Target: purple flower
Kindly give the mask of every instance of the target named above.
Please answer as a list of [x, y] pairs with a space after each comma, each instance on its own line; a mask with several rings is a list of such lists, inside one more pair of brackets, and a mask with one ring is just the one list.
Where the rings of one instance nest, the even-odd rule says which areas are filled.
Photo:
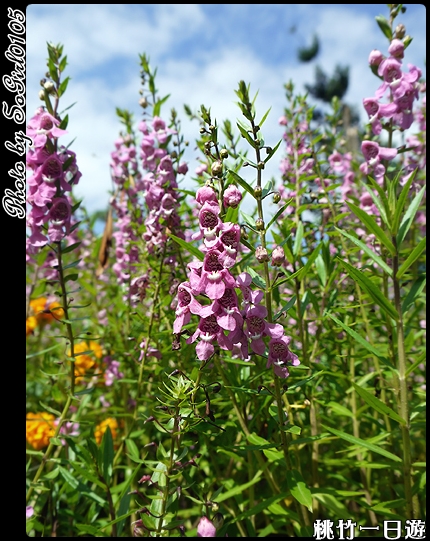
[[273, 339], [269, 343], [269, 354], [266, 368], [273, 366], [275, 374], [279, 377], [283, 378], [287, 378], [289, 374], [286, 364], [287, 362], [294, 366], [298, 366], [300, 362], [297, 356], [289, 350], [290, 338], [285, 336]]
[[26, 517], [27, 519], [32, 517], [34, 513], [34, 508], [31, 506], [26, 506]]
[[211, 315], [206, 318], [201, 319], [196, 330], [192, 336], [188, 338], [186, 342], [189, 344], [194, 342], [198, 337], [200, 340], [196, 347], [196, 352], [199, 360], [207, 360], [214, 354], [214, 346], [212, 342], [216, 341], [223, 350], [232, 350], [232, 344], [228, 337], [225, 336], [222, 329], [218, 324], [214, 315]]

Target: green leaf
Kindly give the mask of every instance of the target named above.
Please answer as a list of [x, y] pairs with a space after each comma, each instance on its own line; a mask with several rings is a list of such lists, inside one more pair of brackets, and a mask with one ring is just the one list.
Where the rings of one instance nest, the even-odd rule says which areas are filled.
[[272, 149], [268, 154], [264, 160], [263, 160], [265, 164], [269, 161], [276, 152], [283, 140], [281, 139]]
[[104, 431], [101, 447], [102, 464], [102, 468], [103, 476], [107, 486], [109, 486], [112, 474], [113, 468], [114, 451], [113, 440], [111, 430], [108, 425], [105, 432]]
[[41, 401], [39, 401], [39, 403], [42, 407], [45, 410], [53, 414], [57, 417], [59, 417], [61, 416], [61, 412], [52, 408], [43, 402]]
[[317, 272], [318, 276], [320, 279], [322, 286], [325, 287], [327, 282], [327, 276], [326, 267], [323, 259], [320, 253], [318, 255], [315, 260], [315, 265]]
[[287, 304], [285, 304], [281, 310], [274, 316], [273, 320], [276, 321], [283, 313], [284, 312], [288, 312], [289, 309], [293, 306], [294, 306], [296, 299], [296, 295], [293, 295], [291, 299], [289, 300]]
[[391, 41], [392, 39], [392, 34], [391, 27], [389, 23], [386, 18], [381, 15], [379, 15], [375, 17], [376, 21], [381, 30], [387, 38]]
[[426, 284], [426, 277], [420, 277], [415, 281], [405, 299], [402, 304], [402, 312], [404, 313], [412, 306], [415, 301], [419, 296], [423, 290]]
[[336, 414], [350, 417], [354, 417], [353, 413], [350, 410], [336, 402], [331, 401], [326, 405], [329, 407], [333, 410]]
[[232, 169], [228, 169], [229, 174], [233, 177], [233, 178], [243, 189], [254, 197], [254, 189], [240, 176], [234, 171]]
[[404, 185], [398, 198], [396, 204], [393, 222], [392, 231], [393, 235], [397, 235], [401, 216], [406, 202], [409, 195], [411, 185], [416, 174], [417, 168], [410, 176], [408, 180], [405, 185]]
[[405, 214], [401, 223], [399, 229], [396, 240], [397, 240], [397, 245], [399, 249], [413, 221], [417, 211], [420, 205], [426, 186], [423, 186], [422, 188], [414, 198]]
[[[243, 138], [245, 138], [248, 142], [254, 149], [258, 147], [248, 132], [246, 128], [242, 126], [238, 121], [237, 123], [236, 123]], [[242, 107], [242, 111], [243, 113], [243, 109]], [[252, 119], [250, 118], [249, 118], [250, 120]]]
[[59, 470], [61, 475], [66, 482], [74, 489], [77, 489], [79, 485], [79, 481], [67, 470], [59, 465]]
[[391, 268], [385, 263], [383, 259], [374, 252], [369, 246], [358, 239], [352, 235], [336, 227], [334, 228], [341, 233], [341, 234], [349, 239], [354, 243], [362, 250], [372, 259], [390, 276], [392, 276], [393, 272]]
[[265, 121], [272, 107], [270, 107], [267, 111], [263, 116], [263, 117], [259, 123], [258, 124], [259, 127], [261, 128], [261, 127]]
[[293, 253], [296, 257], [297, 256], [301, 248], [304, 232], [304, 228], [303, 223], [304, 222], [300, 221], [299, 222], [297, 229], [293, 247]]
[[342, 502], [339, 501], [333, 494], [325, 492], [322, 489], [318, 488], [313, 493], [312, 491], [312, 496], [317, 500], [325, 507], [332, 512], [334, 516], [347, 521], [351, 514]]
[[241, 210], [241, 214], [243, 218], [248, 226], [255, 230], [255, 222], [253, 217], [249, 215], [242, 211]]
[[62, 253], [68, 253], [72, 251], [78, 247], [80, 246], [81, 242], [77, 242], [75, 243], [70, 245], [66, 247], [62, 248]]
[[366, 226], [369, 231], [374, 234], [377, 239], [388, 249], [390, 253], [394, 256], [396, 252], [396, 250], [393, 244], [386, 234], [382, 229], [376, 222], [374, 218], [366, 212], [350, 202], [346, 202], [351, 210]]
[[426, 246], [426, 237], [424, 237], [414, 249], [403, 264], [401, 266], [396, 275], [397, 279], [400, 279], [403, 275], [410, 267], [420, 256], [424, 250]]
[[172, 234], [169, 234], [169, 237], [176, 242], [176, 243], [201, 261], [203, 261], [204, 257], [204, 253], [202, 252], [196, 247], [190, 243]]
[[312, 495], [304, 480], [299, 471], [293, 469], [286, 472], [287, 484], [292, 496], [301, 504], [305, 506], [311, 513], [313, 512], [312, 505]]
[[266, 232], [267, 231], [269, 230], [271, 226], [286, 209], [290, 203], [291, 202], [291, 198], [289, 202], [288, 202], [279, 209], [271, 219], [268, 224], [266, 228]]
[[[384, 200], [379, 199], [374, 193], [372, 189], [365, 183], [361, 183], [365, 188], [371, 197], [373, 201], [379, 212], [382, 219], [389, 229], [391, 229], [391, 226], [388, 219], [387, 214], [387, 210], [384, 204]], [[385, 200], [386, 202], [386, 197]]]
[[220, 503], [238, 494], [241, 494], [259, 481], [262, 474], [262, 472], [258, 471], [252, 480], [248, 482], [241, 485], [235, 487], [217, 496], [213, 499], [216, 503]]
[[328, 316], [340, 326], [359, 344], [366, 349], [371, 353], [384, 362], [387, 366], [392, 367], [388, 360], [383, 356], [382, 356], [378, 350], [351, 328], [343, 323], [343, 322], [328, 312], [326, 311], [324, 315]]
[[229, 522], [233, 523], [258, 514], [271, 505], [281, 500], [286, 499], [289, 495], [288, 491], [283, 493], [274, 495], [262, 501], [243, 512], [238, 515]]
[[78, 273], [73, 273], [64, 277], [64, 282], [72, 281], [76, 281], [78, 279], [79, 275]]
[[126, 439], [125, 441], [127, 449], [131, 456], [131, 457], [140, 459], [139, 449], [134, 441], [130, 439]]
[[368, 405], [378, 412], [388, 416], [392, 419], [404, 425], [406, 424], [406, 420], [405, 420], [393, 410], [376, 397], [364, 389], [353, 382], [351, 383], [358, 394], [359, 394]]
[[353, 280], [357, 282], [372, 298], [376, 303], [381, 308], [391, 317], [397, 322], [398, 316], [397, 312], [394, 307], [375, 284], [362, 272], [356, 269], [339, 258], [337, 258], [341, 264], [346, 270]]
[[254, 284], [261, 289], [265, 291], [266, 289], [266, 283], [264, 279], [255, 271], [250, 267], [247, 267], [246, 271], [251, 277]]
[[63, 346], [62, 345], [61, 342], [50, 347], [35, 353], [33, 353], [26, 355], [26, 359], [30, 359], [49, 352], [57, 349]]
[[401, 463], [403, 459], [378, 446], [368, 442], [360, 438], [355, 437], [351, 435], [329, 427], [322, 424], [322, 427], [337, 436], [351, 443], [360, 447], [363, 447], [373, 452], [381, 455], [395, 462]]

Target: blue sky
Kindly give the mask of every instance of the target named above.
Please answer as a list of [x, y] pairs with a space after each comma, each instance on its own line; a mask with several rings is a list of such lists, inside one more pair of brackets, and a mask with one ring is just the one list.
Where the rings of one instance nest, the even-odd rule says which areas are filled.
[[[39, 83], [46, 69], [47, 41], [63, 44], [69, 61], [65, 74], [72, 78], [59, 110], [77, 102], [69, 112], [69, 134], [63, 137], [65, 144], [77, 137], [72, 146], [83, 176], [76, 190], [90, 211], [106, 209], [111, 185], [109, 168], [110, 154], [121, 127], [115, 113], [116, 107], [133, 111], [139, 121], [139, 54], [147, 53], [152, 67], [158, 67], [157, 86], [161, 95], [172, 95], [162, 110], [162, 117], [168, 118], [171, 106], [177, 110], [182, 120], [183, 132], [190, 143], [186, 156], [191, 174], [197, 165], [198, 154], [193, 143], [198, 135], [198, 125], [189, 121], [183, 111], [184, 102], [197, 112], [201, 104], [211, 108], [212, 115], [220, 123], [227, 118], [234, 122], [240, 115], [234, 91], [240, 78], [251, 84], [251, 94], [259, 91], [256, 107], [261, 116], [272, 107], [263, 129], [266, 142], [273, 145], [282, 137], [282, 128], [277, 124], [285, 106], [284, 84], [291, 79], [298, 91], [304, 91], [304, 83], [313, 83], [316, 62], [329, 74], [337, 64], [350, 65], [350, 82], [345, 101], [356, 106], [362, 112], [361, 99], [373, 95], [379, 82], [370, 72], [367, 62], [369, 52], [377, 47], [386, 55], [388, 43], [373, 18], [379, 14], [388, 16], [387, 4], [117, 4], [101, 5], [35, 4], [27, 7], [27, 122], [40, 104], [38, 97]], [[406, 53], [404, 62], [416, 64], [425, 74], [426, 26], [426, 12], [423, 4], [405, 4], [407, 12], [396, 20], [405, 24], [407, 34], [415, 38]], [[297, 61], [297, 48], [310, 45], [314, 33], [320, 38], [320, 54], [313, 62], [304, 64]], [[266, 173], [278, 177], [279, 158], [273, 158]], [[187, 179], [184, 183], [191, 187], [192, 181]]]

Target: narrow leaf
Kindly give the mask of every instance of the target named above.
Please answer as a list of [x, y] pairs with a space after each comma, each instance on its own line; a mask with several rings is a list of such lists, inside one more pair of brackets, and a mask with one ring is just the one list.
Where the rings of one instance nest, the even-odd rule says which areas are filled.
[[359, 344], [386, 364], [391, 367], [390, 363], [386, 358], [382, 356], [378, 350], [367, 341], [363, 338], [355, 331], [346, 325], [340, 320], [328, 312], [324, 314], [328, 316], [340, 326]]
[[414, 302], [419, 296], [424, 288], [426, 284], [426, 277], [422, 277], [415, 281], [405, 299], [402, 304], [402, 312], [404, 313], [411, 307]]
[[397, 321], [398, 315], [394, 307], [375, 284], [362, 272], [356, 269], [339, 258], [338, 259], [339, 261], [353, 279], [355, 281], [369, 294], [376, 303], [381, 308], [392, 318]]
[[168, 235], [180, 246], [190, 253], [192, 255], [199, 259], [201, 261], [203, 261], [204, 257], [204, 253], [202, 252], [196, 247], [190, 243], [172, 234]]
[[381, 455], [395, 462], [401, 463], [402, 459], [395, 455], [378, 446], [368, 442], [360, 438], [357, 438], [351, 435], [329, 427], [324, 425], [321, 426], [325, 429], [337, 436], [344, 439], [350, 443], [358, 446], [363, 447], [373, 452]]
[[349, 239], [354, 243], [362, 250], [372, 259], [390, 276], [392, 276], [392, 269], [385, 263], [381, 257], [376, 254], [373, 250], [364, 243], [352, 235], [336, 227], [335, 227], [341, 234]]
[[228, 172], [239, 185], [251, 195], [254, 196], [254, 191], [252, 187], [241, 177], [234, 171], [228, 168]]
[[357, 393], [362, 397], [365, 402], [375, 410], [387, 416], [403, 425], [407, 424], [405, 420], [393, 410], [376, 397], [364, 389], [353, 382], [352, 384]]
[[422, 197], [427, 186], [423, 186], [422, 188], [415, 197], [412, 201], [409, 207], [404, 216], [399, 228], [399, 231], [397, 235], [397, 245], [399, 249], [406, 235], [413, 221], [417, 211], [420, 205]]
[[410, 267], [420, 256], [424, 250], [426, 246], [426, 237], [424, 237], [415, 248], [411, 253], [406, 260], [401, 266], [396, 275], [397, 279], [400, 279], [403, 275]]
[[409, 194], [411, 185], [415, 176], [417, 168], [410, 176], [405, 185], [404, 185], [396, 203], [396, 206], [394, 216], [392, 229], [393, 235], [397, 235], [401, 216], [406, 202]]
[[374, 234], [377, 239], [388, 249], [391, 255], [395, 255], [396, 250], [393, 244], [386, 234], [382, 229], [376, 222], [374, 218], [366, 212], [352, 203], [348, 201], [347, 203], [351, 210], [366, 226], [369, 231]]
[[300, 250], [302, 243], [304, 232], [304, 228], [303, 223], [301, 220], [298, 225], [294, 242], [293, 249], [293, 254], [297, 256]]

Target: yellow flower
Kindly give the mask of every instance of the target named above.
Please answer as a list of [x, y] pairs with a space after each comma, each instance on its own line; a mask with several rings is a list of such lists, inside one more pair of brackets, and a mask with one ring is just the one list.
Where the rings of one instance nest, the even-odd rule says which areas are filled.
[[112, 434], [112, 438], [115, 439], [117, 435], [118, 424], [115, 418], [108, 418], [101, 422], [96, 428], [94, 433], [97, 444], [100, 445], [103, 435], [109, 425]]
[[49, 438], [54, 437], [55, 429], [54, 423], [55, 419], [54, 415], [46, 412], [34, 413], [29, 412], [26, 417], [26, 440], [36, 451], [48, 446], [49, 442]]

